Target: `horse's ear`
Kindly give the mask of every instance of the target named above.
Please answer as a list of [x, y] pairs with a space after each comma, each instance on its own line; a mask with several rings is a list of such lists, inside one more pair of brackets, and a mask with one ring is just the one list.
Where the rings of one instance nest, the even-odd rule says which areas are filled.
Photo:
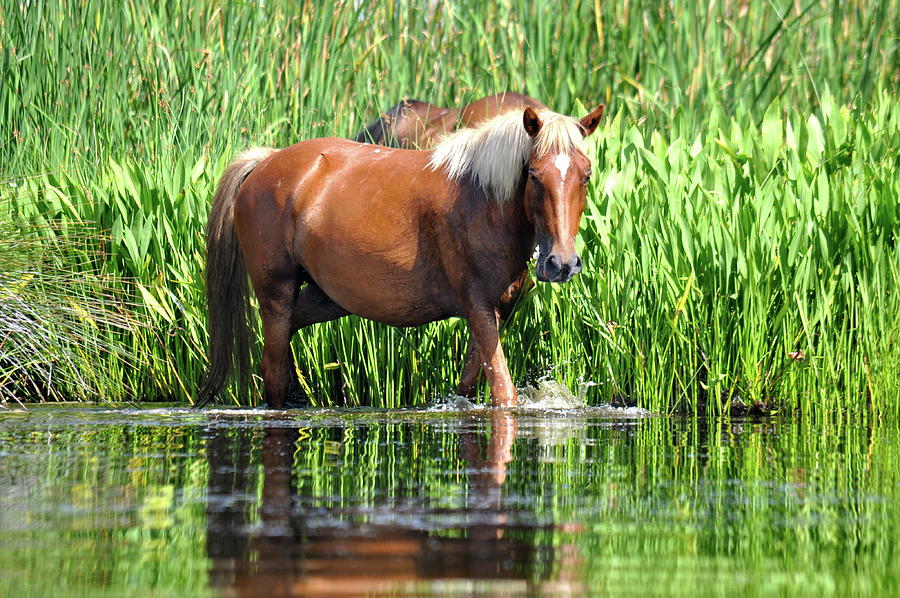
[[539, 132], [543, 124], [536, 112], [531, 106], [527, 106], [524, 110], [523, 115], [523, 124], [527, 134], [531, 137], [535, 137]]
[[605, 106], [601, 104], [580, 120], [580, 124], [584, 137], [591, 135], [597, 127], [603, 114]]

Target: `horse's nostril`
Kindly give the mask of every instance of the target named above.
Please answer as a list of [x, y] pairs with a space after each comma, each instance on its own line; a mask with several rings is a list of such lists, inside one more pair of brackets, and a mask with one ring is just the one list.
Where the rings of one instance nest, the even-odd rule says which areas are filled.
[[553, 272], [556, 272], [560, 270], [562, 266], [562, 262], [556, 254], [552, 254], [547, 258], [545, 268]]
[[573, 272], [578, 273], [582, 268], [582, 261], [579, 255], [575, 255], [572, 261], [571, 268]]

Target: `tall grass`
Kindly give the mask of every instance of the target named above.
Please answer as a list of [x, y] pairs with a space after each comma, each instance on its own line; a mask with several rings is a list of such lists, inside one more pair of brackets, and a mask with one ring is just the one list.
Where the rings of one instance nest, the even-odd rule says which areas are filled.
[[95, 399], [114, 385], [123, 387], [120, 373], [137, 362], [137, 357], [118, 343], [118, 335], [135, 333], [139, 327], [128, 314], [127, 301], [121, 282], [83, 271], [97, 264], [98, 257], [82, 247], [87, 240], [84, 235], [91, 234], [90, 244], [98, 231], [70, 226], [64, 231], [22, 223], [13, 227], [0, 216], [0, 404], [10, 401], [56, 399]]
[[[0, 199], [16, 221], [83, 224], [103, 230], [92, 247], [107, 257], [99, 264], [71, 265], [69, 271], [133, 279], [140, 304], [132, 311], [148, 328], [116, 338], [123, 348], [148, 357], [142, 367], [125, 369], [104, 391], [112, 399], [132, 388], [141, 396], [189, 399], [204, 368], [205, 329], [202, 231], [215, 181], [232, 155], [248, 144], [284, 145], [322, 135], [349, 136], [399, 98], [412, 96], [449, 106], [507, 88], [530, 93], [563, 113], [604, 100], [609, 107], [605, 128], [592, 143], [596, 174], [582, 235], [587, 270], [570, 287], [538, 287], [508, 329], [506, 340], [513, 373], [520, 382], [548, 372], [570, 384], [592, 379], [591, 402], [625, 394], [656, 410], [724, 411], [741, 404], [800, 410], [898, 410], [897, 219], [900, 128], [896, 93], [900, 7], [891, 2], [589, 3], [349, 3], [153, 3], [49, 2], [29, 4], [2, 0], [0, 6]], [[295, 344], [304, 383], [316, 402], [393, 406], [421, 402], [453, 388], [466, 342], [461, 321], [403, 331], [350, 319], [305, 330]]]

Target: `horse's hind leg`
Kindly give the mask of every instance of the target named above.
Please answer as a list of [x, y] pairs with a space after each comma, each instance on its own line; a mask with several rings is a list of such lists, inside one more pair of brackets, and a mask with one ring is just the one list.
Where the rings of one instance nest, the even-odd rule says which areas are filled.
[[269, 407], [279, 410], [288, 406], [305, 406], [309, 402], [299, 385], [290, 340], [294, 333], [301, 328], [312, 324], [334, 320], [349, 313], [331, 300], [315, 283], [310, 282], [300, 289], [301, 280], [292, 279], [275, 285], [270, 285], [265, 300], [260, 299], [260, 311], [263, 324], [264, 342], [262, 365], [266, 401]]
[[293, 333], [292, 324], [293, 308], [300, 282], [291, 277], [264, 285], [255, 284], [263, 328], [264, 342], [261, 370], [265, 388], [265, 399], [268, 406], [277, 409], [285, 408], [289, 400], [301, 397], [293, 357], [290, 346], [290, 339]]

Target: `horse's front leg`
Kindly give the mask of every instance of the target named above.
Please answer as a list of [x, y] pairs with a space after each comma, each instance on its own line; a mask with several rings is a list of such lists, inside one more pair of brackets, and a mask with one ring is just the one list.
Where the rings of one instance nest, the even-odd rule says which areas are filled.
[[[461, 373], [457, 394], [464, 397], [471, 398], [475, 396], [481, 371], [481, 359], [473, 337], [469, 342], [464, 365]], [[510, 286], [501, 298], [499, 312], [501, 321], [507, 321], [518, 306], [522, 295], [534, 284], [527, 268]]]
[[[500, 343], [499, 332], [500, 313], [496, 308], [475, 307], [469, 313], [468, 320], [474, 345], [480, 357], [480, 362], [475, 362], [484, 369], [491, 391], [493, 405], [503, 407], [515, 406], [517, 402], [517, 393], [516, 388], [511, 379], [505, 357]], [[477, 367], [474, 373], [477, 379]]]
[[463, 368], [460, 377], [460, 381], [457, 390], [457, 394], [462, 397], [473, 398], [476, 394], [479, 376], [481, 372], [481, 359], [475, 343], [474, 338], [470, 338]]

